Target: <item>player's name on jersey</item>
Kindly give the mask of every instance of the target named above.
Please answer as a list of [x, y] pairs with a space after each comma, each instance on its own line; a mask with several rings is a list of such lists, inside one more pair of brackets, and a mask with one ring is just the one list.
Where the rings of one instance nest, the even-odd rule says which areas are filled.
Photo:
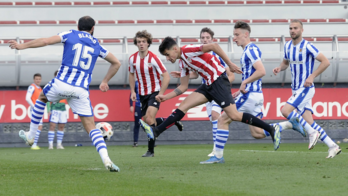
[[79, 38], [89, 38], [95, 45], [96, 41], [96, 40], [92, 39], [94, 38], [89, 34], [80, 33], [78, 34]]

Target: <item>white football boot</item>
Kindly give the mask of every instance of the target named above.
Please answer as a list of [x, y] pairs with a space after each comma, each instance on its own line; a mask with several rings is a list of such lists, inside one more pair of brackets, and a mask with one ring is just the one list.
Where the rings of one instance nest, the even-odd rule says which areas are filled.
[[309, 138], [309, 145], [308, 149], [310, 150], [313, 149], [318, 140], [319, 136], [320, 138], [320, 133], [316, 131], [314, 132], [316, 133], [308, 134]]
[[51, 144], [50, 142], [49, 145], [48, 149], [50, 150], [55, 149], [53, 147], [53, 143]]
[[110, 171], [111, 172], [120, 172], [120, 170], [118, 166], [116, 166], [109, 158], [107, 159], [106, 159], [103, 161], [106, 169]]
[[65, 148], [61, 145], [63, 144], [57, 144], [57, 149], [63, 149]]
[[27, 145], [32, 146], [34, 142], [34, 138], [30, 139], [28, 137], [29, 132], [25, 132], [24, 130], [20, 130], [19, 133], [19, 137], [23, 139], [26, 143]]
[[329, 153], [327, 157], [325, 158], [333, 158], [337, 155], [341, 153], [341, 148], [337, 145], [334, 146], [329, 148], [328, 153]]

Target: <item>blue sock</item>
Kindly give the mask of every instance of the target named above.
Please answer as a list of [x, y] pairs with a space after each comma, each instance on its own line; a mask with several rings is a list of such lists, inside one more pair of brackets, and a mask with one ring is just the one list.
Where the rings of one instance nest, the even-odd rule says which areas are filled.
[[217, 127], [217, 122], [219, 121], [216, 120], [214, 121], [212, 121], [213, 128], [212, 133], [213, 131], [213, 137], [214, 145], [216, 141]]
[[95, 129], [91, 131], [90, 131], [89, 135], [92, 140], [93, 144], [98, 152], [103, 162], [104, 162], [105, 159], [109, 159], [108, 153], [107, 150], [106, 144], [100, 130], [99, 129]]
[[223, 157], [223, 153], [224, 147], [228, 139], [229, 135], [229, 130], [217, 129], [216, 139], [215, 146], [215, 155], [217, 158], [221, 158]]
[[33, 138], [36, 137], [38, 128], [41, 120], [43, 116], [46, 104], [46, 103], [43, 102], [37, 99], [34, 108], [32, 109], [31, 116], [31, 121], [30, 125], [29, 138]]
[[57, 131], [57, 145], [61, 145], [64, 135], [64, 131]]
[[48, 140], [49, 144], [53, 144], [53, 141], [55, 136], [55, 132], [53, 131], [48, 131]]
[[324, 129], [321, 128], [323, 127], [320, 127], [315, 121], [311, 126], [321, 134], [320, 137], [321, 141], [323, 141], [326, 145], [330, 147], [335, 146], [336, 146], [335, 142], [333, 142], [331, 138], [327, 135]]
[[316, 132], [317, 131], [313, 129], [302, 117], [302, 116], [297, 113], [293, 111], [293, 112], [290, 113], [287, 118], [289, 120], [293, 117], [297, 117], [299, 119], [300, 123], [304, 128], [307, 132], [308, 134], [312, 134]]
[[33, 146], [36, 146], [41, 132], [40, 130], [37, 130], [36, 133]]

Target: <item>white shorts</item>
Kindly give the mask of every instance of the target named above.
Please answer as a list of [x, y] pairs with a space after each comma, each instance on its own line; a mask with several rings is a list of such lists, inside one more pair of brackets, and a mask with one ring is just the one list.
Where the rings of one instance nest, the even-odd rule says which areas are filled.
[[67, 113], [66, 111], [52, 110], [51, 113], [50, 118], [50, 122], [52, 122], [58, 124], [66, 124], [67, 122]]
[[235, 99], [236, 106], [238, 111], [240, 112], [244, 112], [249, 113], [257, 117], [263, 118], [263, 114], [262, 109], [264, 100], [263, 93], [255, 92], [249, 92], [245, 94], [240, 93]]
[[73, 112], [74, 113], [80, 115], [78, 116], [91, 117], [93, 116], [93, 111], [89, 97], [89, 92], [85, 89], [80, 87], [76, 87], [63, 82], [55, 78], [50, 82], [43, 88], [43, 92], [47, 98], [50, 102], [56, 103], [63, 99], [66, 99], [69, 105]]
[[312, 87], [303, 87], [297, 90], [292, 90], [292, 96], [288, 99], [287, 103], [291, 105], [296, 108], [297, 112], [302, 116], [306, 109], [307, 110], [311, 111], [313, 115], [312, 102], [312, 98], [313, 98], [315, 93], [315, 89], [314, 86]]
[[208, 116], [211, 122], [212, 120], [212, 115], [211, 117], [212, 111], [218, 112], [217, 113], [221, 114], [222, 110], [222, 109], [214, 100], [210, 102], [207, 102], [206, 104], [206, 108]]

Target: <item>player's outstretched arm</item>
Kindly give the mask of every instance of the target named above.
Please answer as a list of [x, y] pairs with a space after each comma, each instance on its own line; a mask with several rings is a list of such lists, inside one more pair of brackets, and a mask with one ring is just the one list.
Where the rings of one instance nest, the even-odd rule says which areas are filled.
[[229, 67], [232, 73], [233, 72], [239, 74], [243, 73], [242, 72], [240, 68], [235, 64], [231, 62], [231, 61], [226, 54], [222, 49], [217, 43], [212, 43], [210, 44], [206, 44], [202, 45], [202, 52], [206, 53], [207, 52], [213, 51], [214, 52], [223, 59], [223, 60]]
[[173, 98], [180, 95], [185, 92], [188, 88], [190, 78], [188, 73], [188, 75], [180, 78], [181, 83], [175, 90], [165, 95], [158, 95], [156, 96], [156, 100], [160, 102], [164, 102], [165, 101]]
[[170, 76], [168, 72], [167, 71], [161, 74], [162, 78], [163, 76], [161, 88], [159, 92], [159, 95], [163, 95], [165, 91], [168, 87], [170, 80]]
[[275, 75], [276, 75], [280, 72], [286, 70], [289, 66], [289, 61], [285, 59], [283, 59], [283, 60], [280, 65], [280, 66], [273, 69], [274, 76]]
[[328, 59], [321, 53], [320, 52], [316, 58], [320, 63], [320, 64], [316, 70], [307, 78], [304, 85], [305, 87], [309, 87], [312, 86], [314, 79], [327, 69], [330, 65], [330, 63]]
[[108, 54], [104, 59], [110, 63], [112, 63], [111, 64], [108, 71], [99, 87], [101, 91], [106, 92], [109, 88], [108, 83], [111, 78], [116, 74], [119, 69], [121, 65], [120, 61], [111, 53], [108, 53]]
[[23, 50], [29, 48], [34, 48], [43, 47], [49, 45], [55, 44], [57, 43], [61, 43], [61, 37], [58, 35], [53, 36], [48, 38], [41, 38], [30, 41], [26, 43], [21, 44], [16, 42], [15, 40], [10, 40], [9, 43], [10, 43], [9, 47], [12, 49]]

